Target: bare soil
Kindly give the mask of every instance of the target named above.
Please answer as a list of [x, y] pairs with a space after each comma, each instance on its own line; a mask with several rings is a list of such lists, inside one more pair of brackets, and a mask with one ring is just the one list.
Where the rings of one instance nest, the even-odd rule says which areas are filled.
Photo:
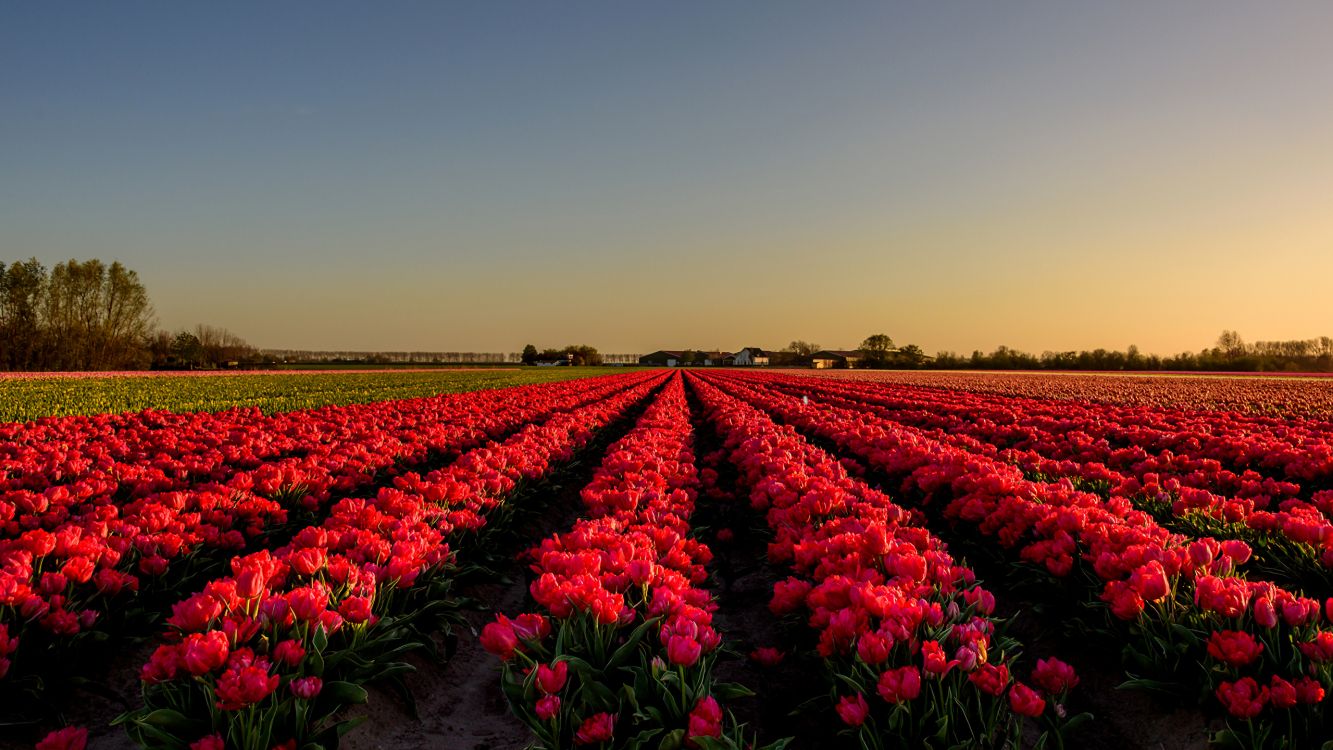
[[[493, 619], [493, 612], [473, 612], [468, 615], [469, 630], [458, 633], [457, 649], [445, 664], [417, 655], [408, 660], [419, 669], [405, 680], [416, 699], [418, 718], [414, 718], [397, 694], [380, 686], [369, 686], [370, 699], [367, 705], [348, 714], [368, 717], [367, 721], [346, 736], [340, 746], [349, 750], [388, 750], [392, 748], [457, 748], [461, 750], [508, 750], [526, 747], [530, 739], [528, 729], [510, 714], [500, 689], [499, 662], [481, 647], [476, 636], [483, 625]], [[520, 576], [507, 583], [499, 582], [471, 587], [466, 593], [482, 601], [492, 603], [496, 610], [512, 614], [522, 610], [527, 595], [525, 578]]]

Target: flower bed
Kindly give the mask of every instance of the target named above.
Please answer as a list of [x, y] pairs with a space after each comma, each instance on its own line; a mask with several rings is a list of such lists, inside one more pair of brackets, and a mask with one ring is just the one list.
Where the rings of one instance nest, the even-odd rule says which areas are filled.
[[834, 677], [837, 713], [863, 747], [887, 747], [897, 743], [946, 747], [969, 742], [999, 747], [1023, 738], [1023, 718], [1035, 718], [1057, 738], [1068, 727], [1062, 703], [1077, 680], [1064, 663], [1052, 659], [1032, 674], [1043, 694], [1013, 677], [1012, 656], [995, 641], [994, 596], [976, 583], [973, 571], [953, 560], [940, 540], [920, 525], [918, 518], [848, 474], [841, 463], [751, 407], [713, 387], [702, 377], [692, 382], [758, 510], [764, 511], [775, 537], [768, 550], [771, 560], [789, 565], [796, 575], [776, 585], [771, 608], [776, 615], [805, 610], [818, 636], [818, 651]]

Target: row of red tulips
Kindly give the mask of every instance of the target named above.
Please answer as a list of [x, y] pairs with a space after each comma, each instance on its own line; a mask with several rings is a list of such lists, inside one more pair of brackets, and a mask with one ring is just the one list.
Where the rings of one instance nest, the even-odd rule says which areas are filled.
[[[977, 410], [967, 403], [946, 403], [947, 399], [930, 397], [914, 403], [911, 394], [894, 391], [883, 396], [864, 392], [865, 384], [845, 389], [839, 381], [807, 385], [808, 391], [827, 402], [871, 413], [900, 424], [923, 429], [931, 437], [1018, 466], [1029, 476], [1051, 479], [1070, 478], [1083, 488], [1094, 488], [1106, 497], [1122, 497], [1161, 515], [1164, 522], [1173, 517], [1186, 521], [1182, 528], [1203, 526], [1214, 533], [1244, 538], [1262, 544], [1275, 569], [1286, 570], [1296, 579], [1313, 569], [1333, 567], [1333, 489], [1305, 491], [1298, 483], [1264, 477], [1251, 468], [1238, 475], [1213, 458], [1171, 453], [1170, 448], [1151, 458], [1139, 444], [1117, 449], [1106, 436], [1093, 438], [1078, 420], [1033, 416], [1025, 404], [993, 405]], [[1111, 430], [1110, 414], [1096, 420], [1103, 435]], [[1121, 432], [1131, 437], [1145, 431], [1135, 426]], [[784, 392], [801, 394], [778, 382]], [[1197, 513], [1213, 521], [1190, 518]], [[1214, 448], [1225, 439], [1213, 438]], [[1309, 500], [1299, 496], [1308, 491]]]
[[[118, 508], [162, 494], [194, 490], [252, 494], [270, 498], [298, 485], [314, 504], [333, 491], [353, 491], [377, 465], [364, 463], [366, 452], [374, 458], [408, 464], [455, 448], [465, 431], [480, 439], [497, 436], [485, 418], [495, 410], [508, 408], [514, 399], [491, 390], [445, 396], [285, 413], [268, 417], [251, 408], [211, 414], [180, 414], [149, 412], [111, 417], [71, 417], [0, 426], [10, 439], [0, 439], [0, 453], [5, 454], [0, 470], [0, 518], [6, 539], [31, 529], [53, 530], [83, 516], [113, 513], [102, 521], [115, 521]], [[606, 385], [590, 379], [562, 389], [556, 384], [518, 388], [540, 404], [547, 399]], [[97, 430], [84, 429], [96, 419], [110, 423]]]
[[1032, 483], [1015, 467], [931, 438], [921, 431], [857, 410], [795, 397], [752, 381], [716, 376], [715, 381], [801, 431], [828, 440], [926, 504], [942, 503], [942, 518], [995, 540], [1012, 558], [1037, 564], [1054, 577], [1086, 581], [1085, 596], [1109, 607], [1114, 636], [1125, 640], [1141, 659], [1133, 666], [1177, 679], [1203, 683], [1231, 716], [1229, 738], [1259, 748], [1280, 737], [1293, 748], [1328, 732], [1323, 699], [1333, 680], [1333, 631], [1325, 624], [1333, 615], [1317, 601], [1240, 573], [1252, 552], [1244, 542], [1192, 538], [1168, 532], [1121, 497], [1108, 500], [1074, 489], [1070, 483]]
[[861, 747], [924, 746], [930, 747], [999, 746], [1022, 742], [1024, 718], [1039, 718], [1042, 730], [1058, 741], [1071, 720], [1064, 707], [1068, 692], [1078, 681], [1071, 668], [1056, 659], [1040, 661], [1030, 684], [1015, 679], [1013, 668], [1017, 643], [996, 637], [995, 596], [977, 584], [973, 571], [950, 557], [943, 542], [920, 524], [921, 518], [847, 473], [843, 463], [701, 377], [691, 376], [697, 392], [755, 509], [764, 511], [775, 540], [768, 546], [771, 561], [789, 566], [795, 575], [777, 584], [770, 607], [775, 614], [808, 612], [808, 623], [818, 634], [818, 651], [834, 678], [837, 713]]
[[914, 388], [830, 379], [807, 381], [808, 389], [855, 398], [870, 407], [888, 408], [900, 414], [900, 421], [952, 430], [967, 425], [987, 432], [988, 442], [1000, 449], [1045, 446], [1048, 457], [1085, 463], [1096, 461], [1118, 469], [1178, 476], [1186, 485], [1273, 503], [1300, 494], [1302, 484], [1311, 484], [1306, 494], [1333, 479], [1333, 435], [1328, 422], [1297, 417], [1253, 417], [1227, 412], [1137, 408], [1091, 403], [1009, 398], [924, 388]]
[[1288, 417], [1298, 415], [1327, 420], [1333, 417], [1333, 392], [1325, 375], [1313, 377], [1308, 373], [1280, 376], [1270, 373], [1249, 377], [1236, 373], [1160, 374], [1035, 372], [888, 371], [825, 371], [821, 374], [832, 378], [941, 389], [1013, 398], [1031, 398], [1075, 404], [1088, 402], [1133, 407], [1226, 411], [1242, 415]]
[[288, 546], [232, 559], [232, 575], [217, 579], [174, 607], [168, 640], [143, 668], [145, 708], [121, 718], [133, 738], [145, 747], [224, 747], [249, 750], [334, 744], [346, 725], [334, 724], [331, 717], [346, 704], [365, 700], [361, 683], [389, 676], [400, 668], [392, 659], [412, 646], [410, 622], [447, 600], [454, 546], [485, 525], [489, 516], [524, 482], [542, 477], [660, 384], [656, 376], [579, 410], [558, 413], [543, 423], [528, 425], [507, 440], [470, 451], [446, 468], [424, 476], [408, 473], [372, 498], [340, 500], [322, 526], [306, 528]]
[[[503, 397], [484, 391], [406, 405], [381, 404], [386, 429], [378, 433], [372, 421], [353, 429], [350, 416], [335, 420], [330, 408], [311, 418], [310, 429], [297, 429], [287, 440], [318, 434], [339, 435], [340, 442], [314, 440], [309, 452], [233, 473], [226, 485], [205, 485], [179, 491], [157, 492], [120, 503], [105, 495], [20, 515], [25, 530], [14, 537], [0, 540], [0, 633], [15, 643], [0, 650], [0, 684], [12, 692], [30, 687], [47, 674], [66, 673], [91, 632], [147, 627], [161, 616], [147, 593], [166, 595], [240, 551], [291, 528], [292, 516], [317, 519], [333, 499], [435, 456], [443, 457], [468, 450], [557, 411], [578, 408], [643, 378], [596, 381], [565, 387], [533, 386]], [[337, 422], [346, 428], [321, 434], [322, 426]], [[290, 414], [285, 423], [299, 426], [301, 414]], [[372, 413], [358, 406], [354, 413], [365, 419]]]
[[536, 578], [529, 588], [538, 608], [511, 618], [501, 615], [482, 632], [482, 645], [503, 660], [502, 683], [513, 712], [531, 728], [541, 747], [553, 749], [586, 745], [621, 748], [745, 747], [736, 727], [726, 727], [718, 698], [741, 692], [737, 686], [716, 684], [711, 671], [722, 636], [713, 628], [714, 601], [704, 585], [711, 556], [709, 548], [689, 536], [698, 487], [690, 417], [680, 376], [675, 376], [631, 432], [609, 449], [591, 482], [581, 492], [584, 513], [568, 532], [554, 534], [528, 552]]

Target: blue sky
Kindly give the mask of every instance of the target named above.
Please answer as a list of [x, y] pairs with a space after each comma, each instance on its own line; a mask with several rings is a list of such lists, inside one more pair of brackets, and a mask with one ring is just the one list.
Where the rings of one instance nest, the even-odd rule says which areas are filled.
[[889, 3], [294, 3], [7, 3], [0, 13], [0, 259], [118, 258], [141, 273], [165, 327], [222, 324], [262, 347], [505, 350], [578, 341], [626, 353], [665, 347], [780, 346], [795, 337], [845, 347], [878, 330], [928, 349], [1139, 347], [1160, 353], [1204, 347], [1225, 327], [1259, 339], [1333, 334], [1322, 291], [1333, 265], [1333, 57], [1326, 54], [1333, 7], [1325, 4]]

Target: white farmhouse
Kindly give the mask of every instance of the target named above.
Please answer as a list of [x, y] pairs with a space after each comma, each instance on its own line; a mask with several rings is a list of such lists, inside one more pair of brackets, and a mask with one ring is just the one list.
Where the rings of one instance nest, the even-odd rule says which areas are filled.
[[736, 352], [734, 356], [734, 365], [739, 366], [768, 366], [770, 361], [768, 353], [757, 347], [745, 347]]

